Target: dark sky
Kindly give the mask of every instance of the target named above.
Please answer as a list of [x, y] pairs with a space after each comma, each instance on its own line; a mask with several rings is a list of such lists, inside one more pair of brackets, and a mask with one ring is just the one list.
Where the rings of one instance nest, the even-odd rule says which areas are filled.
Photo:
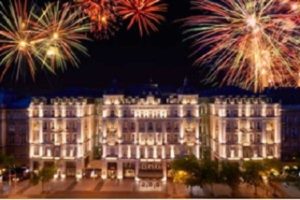
[[96, 88], [104, 87], [110, 84], [115, 77], [121, 83], [126, 85], [143, 83], [147, 82], [151, 78], [157, 83], [169, 85], [180, 85], [185, 77], [188, 77], [191, 83], [200, 86], [201, 75], [198, 68], [192, 65], [192, 59], [188, 57], [191, 52], [188, 43], [183, 42], [182, 30], [179, 23], [175, 23], [175, 21], [189, 15], [190, 11], [190, 0], [164, 0], [170, 6], [166, 17], [166, 21], [159, 26], [160, 32], [150, 34], [152, 35], [141, 38], [135, 28], [127, 32], [125, 24], [114, 37], [107, 41], [99, 40], [84, 43], [88, 48], [90, 57], [81, 57], [81, 63], [78, 69], [70, 67], [64, 73], [60, 73], [55, 76], [49, 74], [43, 73], [38, 74], [36, 82], [31, 82], [29, 76], [26, 81], [22, 80], [16, 82], [11, 80], [1, 84], [4, 86], [17, 88], [21, 89], [25, 88], [33, 90], [39, 88], [48, 89], [52, 89], [64, 87], [87, 87]]

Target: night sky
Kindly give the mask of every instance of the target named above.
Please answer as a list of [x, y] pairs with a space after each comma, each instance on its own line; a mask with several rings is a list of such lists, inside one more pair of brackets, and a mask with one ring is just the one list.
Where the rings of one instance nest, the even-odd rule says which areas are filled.
[[185, 76], [189, 79], [191, 84], [198, 86], [202, 86], [201, 79], [204, 75], [198, 67], [192, 65], [193, 59], [189, 57], [191, 50], [188, 42], [183, 42], [183, 38], [181, 24], [174, 21], [187, 17], [190, 13], [190, 0], [165, 0], [169, 6], [168, 12], [166, 15], [166, 21], [159, 26], [161, 32], [153, 33], [148, 36], [140, 37], [137, 29], [126, 30], [126, 24], [124, 24], [116, 35], [107, 41], [99, 40], [95, 40], [84, 43], [88, 48], [90, 56], [88, 57], [81, 56], [81, 61], [80, 68], [69, 67], [65, 72], [59, 73], [55, 76], [44, 72], [37, 73], [37, 78], [34, 83], [28, 76], [26, 80], [20, 80], [17, 82], [9, 76], [6, 81], [2, 83], [3, 86], [21, 89], [28, 89], [32, 90], [43, 89], [53, 89], [71, 87], [77, 87], [100, 88], [110, 85], [113, 79], [117, 79], [120, 84], [127, 85], [148, 83], [150, 78], [157, 83], [165, 85], [181, 85]]

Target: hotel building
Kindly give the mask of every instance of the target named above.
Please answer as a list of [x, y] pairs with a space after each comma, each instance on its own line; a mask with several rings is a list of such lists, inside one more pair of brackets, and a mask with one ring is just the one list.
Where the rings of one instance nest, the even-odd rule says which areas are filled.
[[210, 105], [210, 132], [213, 157], [223, 160], [236, 160], [253, 159], [276, 158], [280, 158], [281, 130], [281, 108], [279, 104], [271, 103], [270, 99], [259, 97], [216, 97]]
[[[14, 155], [19, 158], [23, 157], [32, 170], [38, 170], [45, 166], [55, 166], [57, 170], [55, 178], [75, 177], [81, 180], [87, 168], [100, 168], [102, 179], [132, 179], [136, 181], [139, 190], [146, 191], [161, 190], [169, 177], [171, 176], [170, 165], [175, 158], [193, 153], [198, 159], [202, 159], [206, 154], [218, 160], [239, 160], [273, 158], [280, 158], [281, 152], [281, 105], [277, 103], [272, 103], [269, 98], [248, 96], [240, 97], [210, 95], [209, 97], [190, 89], [186, 84], [178, 90], [162, 92], [158, 86], [152, 83], [133, 93], [111, 89], [100, 97], [79, 97], [82, 95], [71, 95], [75, 97], [47, 97], [31, 98], [19, 108], [12, 104], [3, 106], [0, 110], [1, 121], [0, 125], [2, 149]], [[21, 144], [23, 148], [15, 148]]]
[[126, 178], [134, 178], [138, 183], [139, 190], [160, 190], [164, 182], [170, 174], [170, 164], [173, 159], [177, 157], [190, 154], [194, 154], [198, 158], [200, 158], [200, 149], [201, 145], [200, 138], [200, 131], [199, 99], [197, 94], [177, 94], [164, 97], [155, 90], [155, 84], [150, 91], [144, 92], [143, 96], [126, 96], [123, 94], [108, 94], [103, 96], [102, 114], [101, 118], [103, 131], [99, 142], [102, 146], [102, 179], [113, 178], [121, 179]]
[[54, 178], [64, 178], [68, 176], [76, 177], [78, 179], [82, 178], [83, 169], [87, 166], [91, 158], [92, 150], [92, 137], [95, 131], [96, 124], [95, 115], [95, 107], [94, 102], [82, 97], [76, 98], [53, 98], [49, 99], [41, 98], [34, 98], [29, 107], [29, 136], [30, 134], [29, 140], [30, 148], [29, 152], [30, 160], [30, 169], [35, 170], [41, 169], [44, 166], [55, 166], [57, 169], [57, 173]]

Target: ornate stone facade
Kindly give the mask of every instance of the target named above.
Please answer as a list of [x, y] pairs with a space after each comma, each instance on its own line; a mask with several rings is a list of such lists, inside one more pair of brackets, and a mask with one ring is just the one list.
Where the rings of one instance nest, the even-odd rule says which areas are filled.
[[[165, 98], [157, 97], [154, 95], [149, 94], [143, 97], [139, 97], [125, 96], [121, 95], [105, 95], [103, 98], [102, 114], [101, 121], [103, 132], [98, 143], [102, 144], [102, 159], [103, 163], [102, 174], [102, 179], [111, 178], [115, 178], [119, 179], [128, 178], [134, 178], [140, 182], [140, 188], [148, 188], [144, 186], [150, 182], [144, 182], [144, 180], [151, 179], [166, 181], [170, 167], [170, 162], [176, 157], [192, 153], [198, 158], [200, 158], [200, 133], [199, 100], [198, 95], [172, 95]], [[160, 188], [161, 182], [150, 183], [149, 187]]]
[[269, 99], [259, 97], [216, 97], [210, 105], [210, 128], [212, 151], [214, 157], [218, 159], [238, 160], [249, 159], [280, 158], [281, 130], [281, 106], [275, 103], [271, 103]]
[[30, 166], [32, 170], [37, 170], [46, 165], [54, 165], [58, 169], [55, 178], [64, 178], [67, 176], [76, 176], [79, 180], [82, 176], [83, 170], [91, 158], [92, 148], [92, 137], [95, 131], [95, 105], [86, 98], [55, 98], [51, 99], [39, 98], [40, 99], [34, 98], [29, 108], [29, 118], [30, 136], [29, 140], [30, 146]]

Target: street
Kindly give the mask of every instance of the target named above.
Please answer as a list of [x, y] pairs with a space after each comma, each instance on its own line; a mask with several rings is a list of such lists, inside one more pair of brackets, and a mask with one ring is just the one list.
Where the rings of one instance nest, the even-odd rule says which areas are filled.
[[[144, 192], [138, 191], [135, 181], [125, 179], [121, 181], [115, 180], [88, 179], [84, 179], [78, 182], [74, 179], [68, 179], [64, 180], [54, 180], [45, 184], [44, 191], [43, 193], [41, 184], [35, 185], [30, 185], [29, 181], [23, 181], [10, 188], [10, 191], [6, 194], [2, 194], [0, 197], [5, 198], [186, 198], [190, 197], [190, 192], [186, 186], [179, 184], [175, 184], [171, 182], [168, 182], [167, 187], [160, 192]], [[266, 187], [258, 187], [258, 191], [257, 196], [255, 196], [253, 187], [246, 184], [241, 184], [239, 187], [239, 197], [248, 198], [252, 198], [256, 197], [265, 198], [272, 197], [272, 189], [266, 190]], [[214, 184], [213, 197], [219, 197], [226, 198], [230, 197], [231, 191], [227, 185], [221, 184]], [[299, 191], [294, 188], [285, 188], [281, 190], [284, 191], [287, 197], [295, 197], [295, 192], [299, 195]], [[211, 188], [209, 187], [203, 187], [202, 193], [199, 197], [212, 197]], [[278, 187], [285, 187], [279, 184]]]

